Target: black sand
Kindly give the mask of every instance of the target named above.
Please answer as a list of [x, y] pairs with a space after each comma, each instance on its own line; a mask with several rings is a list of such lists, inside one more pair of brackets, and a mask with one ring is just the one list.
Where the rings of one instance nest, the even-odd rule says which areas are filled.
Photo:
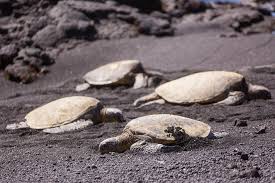
[[[131, 105], [135, 99], [150, 92], [154, 89], [145, 89], [133, 90], [125, 87], [111, 88], [93, 88], [82, 93], [74, 92], [75, 85], [82, 81], [78, 79], [87, 71], [101, 64], [120, 59], [139, 59], [144, 63], [145, 67], [164, 71], [167, 78], [173, 79], [186, 74], [193, 70], [211, 70], [215, 69], [238, 70], [241, 66], [254, 65], [260, 65], [274, 63], [275, 57], [274, 53], [275, 39], [270, 35], [265, 34], [238, 38], [221, 38], [214, 34], [193, 34], [179, 37], [158, 39], [147, 37], [141, 37], [136, 39], [111, 41], [101, 41], [89, 44], [80, 45], [73, 49], [60, 55], [56, 63], [51, 68], [51, 73], [28, 85], [20, 85], [4, 80], [0, 77], [1, 88], [0, 93], [0, 155], [0, 182], [264, 182], [271, 182], [275, 180], [275, 157], [274, 153], [275, 145], [275, 109], [275, 99], [250, 101], [238, 106], [193, 105], [188, 107], [166, 104], [162, 106], [156, 105], [149, 106], [142, 109], [135, 109]], [[57, 135], [47, 134], [40, 131], [30, 130], [8, 131], [4, 129], [7, 124], [22, 120], [27, 112], [42, 104], [61, 97], [81, 94], [98, 98], [106, 105], [121, 108], [126, 115], [127, 121], [140, 116], [159, 113], [170, 113], [184, 116], [207, 122], [216, 131], [224, 131], [230, 133], [226, 138], [214, 140], [207, 140], [192, 142], [185, 147], [181, 151], [161, 154], [144, 154], [127, 152], [120, 154], [112, 154], [100, 155], [98, 151], [98, 145], [102, 140], [120, 133], [126, 123], [118, 124], [100, 124], [81, 131]], [[263, 73], [259, 74], [246, 73], [248, 80], [257, 84], [263, 84], [271, 90], [274, 99], [275, 93], [275, 75]], [[235, 120], [245, 120], [249, 126], [243, 127], [234, 126]], [[266, 126], [266, 133], [260, 134], [255, 134], [262, 126]]]

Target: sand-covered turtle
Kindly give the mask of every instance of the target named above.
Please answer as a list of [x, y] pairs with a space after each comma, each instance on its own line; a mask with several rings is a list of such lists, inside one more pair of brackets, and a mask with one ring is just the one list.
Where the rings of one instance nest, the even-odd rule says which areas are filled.
[[160, 79], [161, 73], [151, 71], [150, 74], [148, 70], [146, 73], [140, 61], [136, 60], [124, 60], [110, 63], [97, 68], [85, 74], [83, 78], [85, 81], [85, 83], [76, 86], [76, 91], [82, 91], [88, 89], [91, 85], [98, 86], [123, 85], [133, 86], [134, 89], [145, 87], [149, 87], [155, 84]]
[[193, 74], [168, 82], [163, 84], [156, 88], [154, 92], [146, 96], [140, 98], [135, 101], [133, 105], [142, 107], [140, 106], [148, 105], [154, 103], [165, 104], [163, 103], [167, 102], [175, 104], [188, 105], [196, 103], [203, 104], [215, 103], [229, 105], [237, 105], [242, 103], [246, 99], [250, 100], [253, 99], [271, 99], [271, 93], [266, 87], [258, 85], [254, 85], [247, 83], [244, 76], [240, 74], [234, 72], [222, 71], [208, 71], [206, 72], [201, 72]]
[[221, 137], [227, 134], [223, 133], [212, 133], [211, 128], [208, 124], [192, 119], [175, 115], [167, 114], [157, 114], [153, 115], [150, 115], [137, 118], [129, 122], [125, 127], [122, 133], [115, 137], [109, 138], [101, 142], [99, 146], [99, 150], [101, 153], [116, 152], [123, 152], [129, 149], [141, 149], [150, 152], [157, 152], [163, 149], [172, 147], [168, 145], [183, 144], [185, 143], [193, 138], [210, 138]]
[[49, 103], [35, 109], [28, 113], [25, 117], [25, 121], [17, 123], [7, 125], [7, 129], [11, 130], [23, 128], [41, 129], [47, 133], [60, 133], [84, 128], [90, 125], [99, 123], [104, 122], [120, 122], [124, 121], [123, 115], [121, 110], [114, 108], [106, 108], [102, 105], [100, 101], [96, 99], [91, 97], [79, 96], [72, 96], [55, 100]]

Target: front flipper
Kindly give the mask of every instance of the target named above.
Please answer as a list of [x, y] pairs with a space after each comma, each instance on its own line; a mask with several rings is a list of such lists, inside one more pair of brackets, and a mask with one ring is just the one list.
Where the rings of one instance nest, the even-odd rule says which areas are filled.
[[158, 100], [154, 100], [143, 104], [138, 107], [138, 108], [142, 108], [142, 107], [154, 104], [161, 104], [159, 105], [165, 104], [165, 100], [163, 99], [156, 99]]
[[72, 123], [67, 124], [57, 127], [44, 129], [43, 132], [48, 133], [61, 133], [77, 130], [85, 128], [91, 125], [93, 125], [93, 122], [89, 120], [85, 120], [81, 119], [82, 120], [78, 120]]
[[86, 83], [81, 84], [77, 85], [75, 90], [78, 92], [80, 92], [88, 89], [89, 87], [90, 89], [90, 84]]
[[133, 86], [133, 90], [134, 89], [144, 88], [147, 87], [148, 76], [146, 74], [142, 73], [137, 73], [139, 74], [136, 74], [135, 78], [135, 82]]
[[29, 127], [26, 122], [18, 122], [20, 123], [15, 123], [7, 125], [6, 128], [8, 130], [13, 130], [20, 129], [29, 128]]
[[139, 106], [144, 103], [145, 103], [159, 99], [160, 99], [160, 96], [156, 93], [155, 92], [150, 94], [137, 99], [137, 100], [134, 101], [133, 106]]
[[165, 153], [177, 151], [181, 150], [181, 147], [176, 145], [172, 146], [171, 146], [160, 144], [148, 142], [144, 140], [141, 140], [133, 144], [130, 148], [131, 151], [134, 152], [140, 152], [146, 154], [161, 153]]
[[245, 100], [245, 94], [243, 92], [239, 91], [232, 91], [234, 92], [230, 92], [228, 95], [228, 97], [221, 101], [216, 103], [216, 104], [229, 105], [237, 105], [242, 104]]

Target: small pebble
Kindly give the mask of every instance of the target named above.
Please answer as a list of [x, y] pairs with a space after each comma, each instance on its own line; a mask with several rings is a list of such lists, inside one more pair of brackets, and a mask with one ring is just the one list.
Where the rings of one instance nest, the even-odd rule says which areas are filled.
[[236, 153], [237, 155], [241, 155], [244, 154], [240, 151], [237, 151]]
[[241, 154], [241, 159], [244, 160], [248, 160], [249, 158], [248, 154]]
[[236, 169], [237, 167], [237, 165], [235, 164], [228, 164], [227, 167], [229, 169]]
[[234, 122], [234, 126], [240, 127], [244, 127], [248, 126], [247, 121], [243, 120], [236, 119]]
[[95, 179], [101, 179], [101, 177], [100, 176], [96, 176]]
[[261, 177], [260, 173], [259, 172], [260, 168], [258, 167], [254, 167], [253, 169], [244, 171], [240, 173], [239, 177], [242, 178], [247, 178], [251, 177], [253, 178], [257, 178]]
[[263, 127], [262, 125], [256, 133], [257, 134], [262, 134], [266, 133], [267, 126], [266, 128], [265, 124]]
[[92, 165], [91, 168], [93, 169], [97, 169], [97, 166], [96, 165]]

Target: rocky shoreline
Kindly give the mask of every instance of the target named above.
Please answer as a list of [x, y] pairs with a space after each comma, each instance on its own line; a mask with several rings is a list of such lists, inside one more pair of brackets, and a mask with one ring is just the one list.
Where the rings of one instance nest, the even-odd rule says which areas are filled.
[[22, 83], [29, 83], [49, 72], [48, 66], [54, 63], [56, 58], [61, 51], [75, 47], [78, 43], [93, 42], [97, 40], [110, 40], [128, 38], [133, 38], [142, 35], [162, 37], [165, 36], [178, 36], [211, 29], [218, 29], [221, 37], [229, 37], [244, 36], [259, 33], [271, 33], [275, 28], [274, 20], [271, 16], [270, 12], [255, 8], [238, 4], [226, 4], [206, 3], [195, 1], [180, 0], [176, 1], [155, 0], [149, 4], [144, 1], [79, 1], [75, 0], [63, 1], [53, 1], [51, 0], [38, 2], [29, 0], [19, 1], [10, 1], [6, 0], [1, 2], [0, 35], [1, 44], [0, 55], [0, 70], [4, 71], [4, 76], [9, 80]]
[[[275, 132], [275, 115], [274, 108], [275, 84], [274, 66], [266, 69], [265, 65], [275, 64], [275, 37], [271, 34], [274, 24], [271, 14], [259, 7], [235, 4], [196, 4], [179, 6], [174, 4], [185, 2], [169, 0], [165, 3], [172, 3], [164, 9], [157, 0], [145, 9], [143, 7], [148, 1], [98, 1], [69, 0], [65, 1], [43, 0], [44, 1], [19, 0], [13, 1], [3, 0], [0, 9], [0, 69], [0, 154], [0, 182], [200, 182], [236, 182], [240, 183], [255, 182], [274, 182], [275, 178]], [[90, 70], [111, 62], [126, 59], [135, 59], [141, 61], [145, 69], [161, 71], [166, 81], [173, 80], [191, 73], [200, 71], [219, 70], [235, 71], [242, 73], [250, 83], [266, 86], [270, 91], [273, 98], [269, 100], [250, 100], [236, 106], [208, 105], [198, 105], [185, 106], [168, 104], [162, 105], [150, 105], [143, 108], [135, 108], [132, 104], [138, 98], [154, 92], [154, 88], [133, 89], [125, 86], [115, 87], [93, 87], [80, 93], [75, 91], [76, 85], [83, 83], [82, 76]], [[195, 139], [181, 147], [176, 151], [154, 154], [128, 151], [121, 153], [100, 154], [98, 147], [103, 140], [120, 134], [127, 123], [133, 119], [152, 114], [172, 114], [186, 117], [205, 122], [215, 131], [229, 134], [223, 138], [212, 140]], [[6, 125], [22, 121], [27, 113], [40, 106], [56, 99], [78, 95], [98, 98], [105, 106], [122, 109], [127, 122], [94, 125], [82, 130], [61, 134], [46, 134], [39, 130], [25, 129], [10, 131], [6, 129]], [[194, 14], [193, 9], [197, 8], [198, 12]]]

